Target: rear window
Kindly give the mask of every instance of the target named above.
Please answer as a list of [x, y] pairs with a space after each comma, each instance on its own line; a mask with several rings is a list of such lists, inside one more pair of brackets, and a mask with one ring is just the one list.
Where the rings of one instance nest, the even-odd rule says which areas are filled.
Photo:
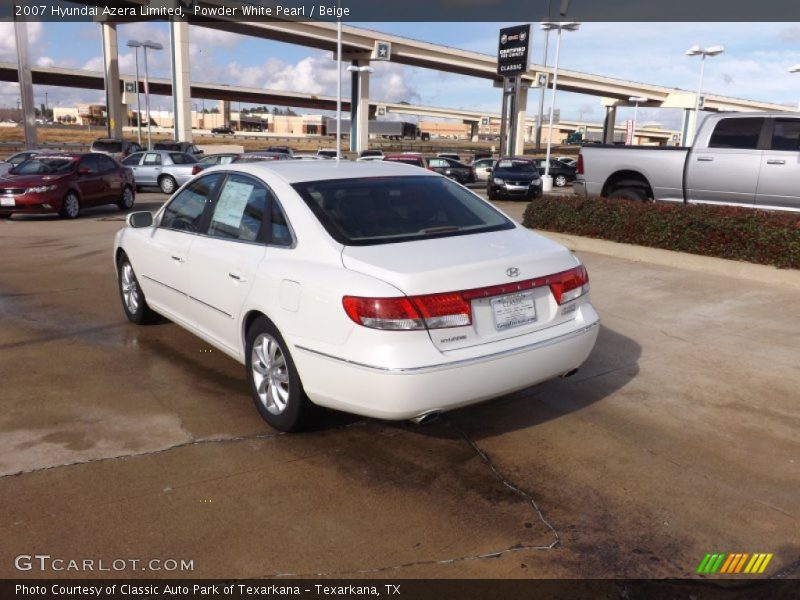
[[94, 142], [91, 147], [92, 151], [114, 153], [118, 153], [122, 152], [122, 143], [118, 141], [108, 140], [98, 140]]
[[422, 176], [345, 179], [299, 183], [293, 186], [333, 238], [342, 244], [360, 246], [402, 242], [510, 229], [514, 229], [514, 224], [491, 206], [470, 192], [446, 178]]
[[533, 162], [525, 160], [513, 160], [506, 159], [502, 160], [499, 160], [496, 165], [495, 170], [502, 170], [514, 172], [538, 172]]
[[23, 162], [15, 167], [10, 171], [14, 174], [49, 174], [66, 173], [70, 172], [76, 159], [72, 158], [35, 158]]
[[190, 155], [182, 153], [170, 153], [170, 157], [174, 164], [193, 164], [198, 162], [196, 158]]
[[720, 120], [716, 126], [709, 142], [709, 148], [757, 149], [762, 126], [765, 120], [764, 118], [729, 118]]

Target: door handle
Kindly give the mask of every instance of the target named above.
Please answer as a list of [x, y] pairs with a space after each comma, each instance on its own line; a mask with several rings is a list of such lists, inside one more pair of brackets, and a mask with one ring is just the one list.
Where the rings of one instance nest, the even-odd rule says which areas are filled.
[[182, 263], [186, 260], [182, 257], [177, 255], [173, 255], [171, 256], [172, 260], [173, 260], [179, 263]]
[[786, 161], [782, 159], [769, 159], [771, 160], [767, 160], [767, 164], [777, 165], [781, 165], [785, 164]]
[[230, 272], [229, 271], [228, 276], [232, 279], [239, 282], [246, 282], [246, 278], [243, 277], [240, 272], [236, 271], [234, 272]]
[[713, 157], [707, 156], [698, 156], [697, 159], [698, 161], [703, 162], [711, 162], [715, 159]]

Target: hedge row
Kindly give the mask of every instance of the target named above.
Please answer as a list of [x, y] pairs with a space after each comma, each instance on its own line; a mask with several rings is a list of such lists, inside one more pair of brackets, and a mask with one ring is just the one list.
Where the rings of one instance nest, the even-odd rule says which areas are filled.
[[800, 215], [726, 206], [673, 204], [664, 202], [647, 203], [618, 199], [553, 196], [543, 197], [530, 203], [524, 213], [523, 224], [527, 227], [683, 252], [770, 265], [782, 268], [800, 269]]

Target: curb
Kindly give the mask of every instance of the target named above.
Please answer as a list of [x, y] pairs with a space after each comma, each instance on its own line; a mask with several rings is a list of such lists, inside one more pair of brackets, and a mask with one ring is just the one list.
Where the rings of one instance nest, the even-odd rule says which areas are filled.
[[800, 271], [793, 269], [779, 269], [773, 266], [756, 264], [654, 248], [614, 242], [592, 238], [541, 230], [534, 231], [566, 246], [572, 251], [596, 253], [638, 262], [645, 262], [662, 266], [678, 268], [747, 280], [747, 281], [786, 286], [800, 290]]

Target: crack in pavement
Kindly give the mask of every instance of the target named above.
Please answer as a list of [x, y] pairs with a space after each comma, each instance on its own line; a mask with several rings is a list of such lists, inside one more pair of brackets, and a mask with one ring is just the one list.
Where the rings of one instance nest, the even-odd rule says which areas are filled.
[[553, 539], [549, 544], [536, 546], [532, 545], [518, 544], [502, 549], [478, 554], [453, 557], [445, 559], [430, 559], [398, 564], [346, 571], [275, 573], [263, 575], [260, 578], [297, 577], [325, 577], [372, 574], [393, 571], [417, 566], [434, 565], [445, 565], [468, 561], [498, 558], [505, 554], [523, 551], [547, 551], [555, 549], [560, 543], [560, 537], [556, 529], [545, 517], [542, 511], [532, 494], [513, 482], [505, 475], [499, 469], [486, 451], [482, 449], [462, 427], [453, 421], [442, 416], [440, 419], [457, 432], [492, 473], [503, 485], [526, 500], [540, 520], [552, 533]]
[[[440, 559], [433, 559], [347, 571], [312, 572], [302, 573], [274, 573], [260, 576], [263, 578], [343, 576], [387, 572], [418, 566], [431, 565], [444, 565], [475, 560], [498, 558], [505, 554], [523, 551], [547, 551], [555, 549], [560, 543], [560, 536], [555, 528], [546, 518], [532, 494], [515, 483], [500, 470], [486, 451], [482, 449], [460, 425], [449, 419], [439, 417], [462, 438], [501, 484], [516, 494], [524, 498], [538, 518], [552, 534], [552, 541], [546, 545], [515, 544], [506, 548], [477, 554]], [[192, 439], [160, 449], [138, 453], [83, 460], [20, 471], [0, 476], [0, 481], [12, 477], [81, 465], [119, 460], [126, 460], [146, 456], [151, 456], [194, 445], [219, 444], [256, 440], [277, 438], [286, 435], [285, 431], [269, 433], [219, 438]], [[335, 428], [340, 429], [368, 425], [369, 421], [358, 421]]]

